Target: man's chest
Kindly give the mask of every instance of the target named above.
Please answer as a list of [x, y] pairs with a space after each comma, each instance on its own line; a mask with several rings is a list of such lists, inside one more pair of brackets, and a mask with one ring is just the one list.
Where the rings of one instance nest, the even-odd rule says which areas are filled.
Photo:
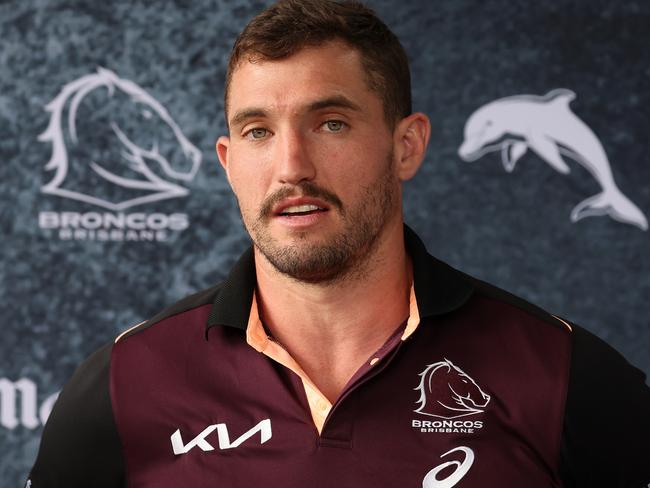
[[200, 350], [177, 360], [150, 361], [138, 370], [137, 388], [130, 377], [125, 387], [126, 369], [116, 361], [113, 374], [113, 401], [127, 466], [129, 487], [201, 486], [356, 487], [363, 486], [396, 487], [560, 486], [557, 475], [564, 395], [563, 372], [566, 365], [538, 361], [545, 352], [543, 341], [525, 345], [533, 351], [521, 351], [528, 337], [512, 337], [509, 346], [477, 333], [465, 338], [429, 329], [394, 349], [353, 382], [330, 410], [320, 435], [313, 423], [310, 405], [302, 381], [290, 371], [249, 348], [230, 347], [207, 361]]

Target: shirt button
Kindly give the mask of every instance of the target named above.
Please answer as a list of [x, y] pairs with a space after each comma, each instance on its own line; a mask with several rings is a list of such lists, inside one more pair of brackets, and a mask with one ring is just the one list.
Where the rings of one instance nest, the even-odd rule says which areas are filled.
[[378, 357], [373, 358], [370, 362], [370, 365], [373, 366], [381, 359]]

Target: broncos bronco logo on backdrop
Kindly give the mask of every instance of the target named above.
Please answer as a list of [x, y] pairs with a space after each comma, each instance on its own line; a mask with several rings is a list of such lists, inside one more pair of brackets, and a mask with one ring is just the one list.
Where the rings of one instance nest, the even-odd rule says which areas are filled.
[[607, 215], [620, 222], [633, 225], [647, 231], [648, 221], [642, 211], [624, 195], [615, 183], [607, 156], [601, 143], [592, 130], [570, 110], [569, 104], [575, 97], [575, 93], [567, 89], [555, 89], [543, 96], [529, 95], [512, 96], [493, 101], [479, 108], [469, 117], [464, 130], [464, 140], [457, 153], [464, 161], [473, 161], [490, 152], [500, 151], [503, 165], [507, 172], [513, 171], [517, 162], [529, 149], [557, 171], [566, 175], [571, 171], [563, 157], [568, 157], [588, 170], [602, 188], [601, 192], [578, 203], [571, 212], [570, 217], [573, 223], [585, 217]]
[[490, 400], [490, 395], [486, 394], [468, 375], [450, 361], [445, 359], [443, 361], [428, 365], [420, 375], [420, 384], [414, 389], [420, 391], [420, 399], [416, 402], [420, 405], [414, 412], [424, 415], [445, 419], [452, 419], [482, 413]]
[[84, 202], [115, 211], [151, 202], [188, 195], [188, 190], [180, 184], [192, 181], [198, 170], [202, 157], [200, 150], [189, 141], [163, 105], [135, 83], [119, 77], [108, 69], [98, 68], [97, 72], [84, 76], [65, 85], [58, 95], [46, 106], [50, 119], [47, 129], [39, 136], [38, 140], [52, 145], [51, 157], [45, 168], [54, 172], [52, 179], [41, 188], [44, 193]]

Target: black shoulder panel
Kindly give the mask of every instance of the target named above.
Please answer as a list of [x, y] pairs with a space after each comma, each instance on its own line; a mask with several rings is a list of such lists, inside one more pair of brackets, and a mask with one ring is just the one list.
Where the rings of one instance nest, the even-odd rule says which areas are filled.
[[650, 390], [646, 384], [644, 373], [628, 363], [621, 354], [593, 334], [574, 325], [573, 350], [562, 441], [560, 467], [566, 488], [575, 487], [605, 488], [614, 487], [644, 488], [650, 485]]
[[126, 487], [124, 463], [121, 444], [114, 421], [109, 388], [110, 356], [113, 344], [108, 344], [93, 354], [79, 367], [61, 393], [44, 428], [38, 455], [30, 476], [31, 488], [77, 487], [120, 488]]
[[136, 325], [122, 333], [116, 340], [116, 342], [148, 328], [149, 327], [167, 318], [201, 306], [214, 303], [221, 289], [222, 283], [198, 292], [184, 298], [163, 310], [150, 319]]
[[477, 293], [492, 299], [507, 303], [528, 313], [536, 318], [563, 329], [567, 329], [566, 324], [553, 315], [538, 306], [531, 303], [520, 297], [495, 286], [463, 273], [467, 279], [473, 283]]

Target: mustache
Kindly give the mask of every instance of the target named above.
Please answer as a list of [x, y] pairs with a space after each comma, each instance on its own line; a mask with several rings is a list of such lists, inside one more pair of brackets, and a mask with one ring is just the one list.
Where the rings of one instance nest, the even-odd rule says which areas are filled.
[[311, 182], [301, 182], [296, 185], [281, 188], [266, 198], [261, 207], [259, 215], [263, 218], [270, 218], [272, 215], [272, 208], [280, 201], [289, 197], [308, 197], [317, 198], [337, 208], [342, 213], [344, 213], [342, 201], [334, 193]]

